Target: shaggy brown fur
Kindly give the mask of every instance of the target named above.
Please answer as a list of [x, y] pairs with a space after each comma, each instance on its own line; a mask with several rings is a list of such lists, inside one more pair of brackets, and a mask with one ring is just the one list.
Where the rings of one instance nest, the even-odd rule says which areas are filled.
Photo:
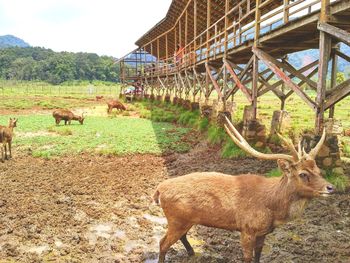
[[180, 238], [189, 255], [193, 256], [194, 252], [185, 235], [193, 225], [201, 225], [229, 230], [241, 231], [241, 244], [243, 249], [245, 262], [251, 262], [254, 254], [255, 262], [259, 262], [266, 234], [273, 232], [275, 227], [301, 215], [306, 204], [311, 198], [330, 194], [333, 190], [333, 186], [320, 176], [320, 171], [314, 160], [303, 159], [294, 164], [284, 160], [277, 160], [284, 175], [280, 178], [267, 178], [252, 174], [236, 176], [227, 175], [219, 173], [195, 173], [165, 181], [159, 185], [154, 195], [154, 201], [160, 205], [168, 221], [168, 229], [166, 234], [160, 242], [160, 249], [159, 262], [164, 262], [167, 250]]
[[72, 120], [79, 121], [80, 124], [83, 125], [84, 119], [85, 119], [83, 114], [80, 116], [76, 115], [70, 111], [65, 109], [58, 109], [53, 112], [53, 116], [55, 119], [56, 125], [59, 125], [62, 119], [63, 120], [64, 120], [66, 126], [68, 122], [69, 126], [70, 125]]

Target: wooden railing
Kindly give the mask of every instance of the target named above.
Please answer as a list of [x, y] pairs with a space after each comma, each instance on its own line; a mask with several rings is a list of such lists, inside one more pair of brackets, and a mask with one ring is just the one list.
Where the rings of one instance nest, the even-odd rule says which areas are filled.
[[[130, 77], [140, 75], [144, 77], [153, 76], [160, 76], [177, 72], [184, 68], [187, 68], [206, 61], [214, 60], [222, 56], [228, 51], [236, 48], [251, 40], [254, 40], [256, 24], [259, 24], [260, 31], [258, 36], [265, 35], [278, 28], [283, 26], [292, 21], [303, 17], [320, 10], [321, 6], [321, 0], [298, 0], [291, 2], [288, 0], [281, 1], [269, 0], [262, 1], [259, 7], [261, 14], [259, 21], [255, 21], [255, 14], [257, 11], [255, 7], [255, 0], [243, 0], [222, 17], [204, 31], [198, 35], [189, 43], [184, 48], [184, 56], [177, 61], [172, 55], [165, 58], [159, 58], [156, 62], [148, 63], [143, 61], [143, 69], [129, 70], [130, 75], [125, 77]], [[235, 20], [226, 21], [230, 17], [235, 17]], [[271, 5], [275, 7], [271, 10], [267, 9]], [[341, 0], [331, 0], [332, 3]], [[254, 5], [254, 8], [249, 8]]]

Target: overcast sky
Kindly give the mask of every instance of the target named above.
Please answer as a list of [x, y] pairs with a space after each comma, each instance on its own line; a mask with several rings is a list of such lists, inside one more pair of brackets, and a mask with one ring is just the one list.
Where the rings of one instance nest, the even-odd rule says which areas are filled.
[[94, 0], [0, 0], [0, 35], [10, 34], [21, 38], [32, 46], [37, 46], [54, 49], [54, 51], [91, 52], [101, 55], [108, 55], [116, 57], [120, 57], [135, 48], [134, 42], [164, 17], [172, 0]]

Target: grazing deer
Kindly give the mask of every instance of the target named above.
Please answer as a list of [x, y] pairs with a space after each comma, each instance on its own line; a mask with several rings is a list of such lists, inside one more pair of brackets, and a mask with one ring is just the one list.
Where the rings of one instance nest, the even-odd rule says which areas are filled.
[[114, 107], [115, 108], [120, 111], [122, 111], [126, 110], [126, 108], [120, 101], [116, 100], [112, 100], [112, 101], [107, 102], [108, 110], [107, 108], [107, 112], [109, 115], [112, 111]]
[[70, 125], [72, 120], [79, 121], [79, 122], [82, 126], [85, 118], [84, 116], [84, 112], [81, 116], [76, 115], [70, 111], [65, 109], [58, 109], [53, 112], [53, 116], [55, 119], [56, 125], [59, 125], [62, 119], [65, 123], [66, 126], [68, 122], [69, 126]]
[[[0, 124], [0, 130], [1, 156], [1, 160], [3, 163], [5, 159], [13, 158], [12, 157], [12, 146], [13, 130], [16, 126], [17, 128], [17, 119], [15, 118], [10, 118], [8, 127], [2, 126]], [[7, 145], [8, 146], [9, 156], [7, 153]]]
[[279, 178], [267, 178], [253, 174], [234, 176], [212, 172], [205, 172], [195, 173], [167, 180], [159, 185], [153, 197], [154, 201], [160, 205], [168, 221], [168, 230], [160, 242], [159, 262], [164, 263], [167, 250], [180, 239], [190, 256], [195, 252], [185, 236], [193, 225], [201, 225], [241, 232], [241, 244], [244, 256], [244, 262], [251, 262], [254, 256], [255, 263], [259, 262], [266, 235], [270, 233], [278, 226], [301, 215], [308, 201], [315, 197], [331, 195], [334, 191], [334, 187], [323, 178], [319, 169], [316, 164], [315, 159], [325, 140], [325, 130], [317, 146], [307, 154], [301, 147], [299, 142], [298, 152], [292, 142], [282, 137], [281, 138], [291, 151], [292, 155], [280, 154], [269, 154], [261, 153], [252, 148], [233, 126], [227, 118], [228, 123], [225, 128], [231, 138], [239, 147], [257, 158], [268, 160], [276, 160], [284, 175]]

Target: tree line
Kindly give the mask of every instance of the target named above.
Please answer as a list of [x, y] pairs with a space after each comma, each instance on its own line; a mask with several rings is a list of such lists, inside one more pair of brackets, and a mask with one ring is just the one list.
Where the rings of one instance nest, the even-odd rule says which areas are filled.
[[107, 56], [99, 56], [93, 53], [54, 52], [53, 50], [37, 47], [27, 47], [25, 48], [15, 47], [0, 49], [0, 78], [10, 80], [39, 80], [48, 82], [52, 84], [59, 84], [65, 81], [78, 80], [98, 80], [115, 82], [119, 81], [119, 65], [115, 63], [115, 59]]

